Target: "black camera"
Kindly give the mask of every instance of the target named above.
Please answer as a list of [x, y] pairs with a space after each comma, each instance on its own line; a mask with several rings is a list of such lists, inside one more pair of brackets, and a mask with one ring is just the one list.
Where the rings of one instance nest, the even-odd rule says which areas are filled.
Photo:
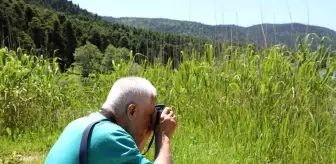
[[156, 106], [155, 104], [156, 116], [155, 118], [154, 129], [159, 122], [160, 116], [162, 113], [165, 107], [165, 105], [163, 104], [157, 104]]
[[[160, 117], [165, 107], [165, 105], [163, 104], [157, 104], [156, 106], [155, 104], [155, 109], [156, 113], [154, 114], [153, 115], [154, 119], [153, 117], [153, 121], [156, 121], [154, 122], [153, 123], [153, 129], [154, 131], [156, 127], [159, 123]], [[155, 135], [153, 135], [151, 140], [148, 146], [147, 151], [142, 155], [145, 155], [147, 153], [151, 146], [153, 142], [154, 138]]]
[[155, 105], [155, 110], [159, 112], [160, 112], [160, 115], [162, 113], [165, 107], [165, 105], [163, 104], [159, 104]]

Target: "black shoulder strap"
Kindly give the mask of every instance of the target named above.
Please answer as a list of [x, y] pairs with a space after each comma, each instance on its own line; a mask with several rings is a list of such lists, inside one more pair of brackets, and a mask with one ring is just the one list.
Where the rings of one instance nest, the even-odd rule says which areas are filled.
[[[154, 125], [154, 130], [155, 130], [157, 125], [158, 125], [160, 118], [161, 113], [157, 112], [156, 117], [156, 119]], [[147, 151], [144, 153], [142, 154], [144, 155], [148, 152], [154, 140], [155, 135], [154, 133], [149, 144], [147, 148]]]
[[102, 122], [100, 121], [105, 121], [107, 120], [112, 121], [108, 119], [101, 119], [103, 120], [98, 120], [93, 122], [88, 125], [84, 131], [84, 133], [83, 133], [80, 145], [79, 158], [79, 164], [87, 164], [88, 152], [88, 141], [91, 139], [89, 139], [93, 128], [95, 124]]

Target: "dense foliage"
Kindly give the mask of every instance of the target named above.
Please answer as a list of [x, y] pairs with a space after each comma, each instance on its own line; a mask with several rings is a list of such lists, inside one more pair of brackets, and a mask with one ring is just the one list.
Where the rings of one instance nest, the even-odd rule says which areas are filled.
[[[202, 45], [209, 42], [208, 40], [192, 37], [188, 37], [166, 33], [154, 32], [143, 29], [139, 29], [121, 24], [108, 22], [103, 20], [98, 16], [81, 9], [77, 6], [66, 0], [9, 0], [1, 0], [0, 7], [0, 28], [0, 46], [6, 46], [14, 49], [18, 47], [28, 50], [34, 49], [34, 54], [43, 54], [48, 57], [53, 57], [55, 56], [60, 58], [59, 62], [63, 71], [75, 62], [73, 54], [76, 48], [85, 45], [88, 41], [97, 46], [99, 50], [103, 52], [109, 44], [119, 48], [126, 48], [136, 53], [140, 53], [146, 56], [149, 62], [153, 62], [158, 56], [165, 64], [169, 58], [173, 58], [176, 66], [180, 56], [180, 50], [187, 50], [191, 51], [191, 47], [201, 51], [203, 49]], [[137, 62], [144, 59], [138, 58]]]
[[[38, 153], [39, 163], [43, 163], [44, 158], [62, 130], [70, 121], [100, 109], [113, 82], [120, 77], [131, 75], [141, 76], [149, 79], [157, 87], [159, 95], [158, 102], [173, 106], [178, 117], [179, 125], [172, 142], [175, 162], [180, 163], [310, 163], [334, 163], [336, 159], [336, 137], [334, 112], [336, 83], [332, 76], [336, 69], [335, 53], [321, 46], [317, 51], [311, 52], [304, 44], [299, 51], [290, 52], [278, 46], [255, 53], [250, 46], [238, 50], [232, 55], [223, 51], [224, 59], [215, 58], [212, 45], [206, 45], [204, 52], [182, 53], [184, 58], [178, 70], [172, 70], [171, 60], [165, 66], [159, 63], [149, 66], [142, 65], [133, 70], [134, 60], [131, 54], [129, 60], [122, 60], [117, 64], [112, 65], [115, 73], [107, 75], [102, 74], [94, 78], [84, 78], [71, 74], [61, 74], [54, 60], [47, 60], [42, 57], [35, 57], [29, 54], [1, 49], [0, 54], [0, 67], [1, 71], [0, 88], [0, 126], [1, 134], [0, 160], [14, 151], [29, 157], [31, 153]], [[86, 49], [101, 56], [96, 48], [89, 43], [77, 50], [76, 54], [80, 54], [82, 49]], [[153, 148], [147, 157], [153, 160]], [[114, 47], [109, 46], [109, 52], [117, 51]], [[12, 158], [17, 159], [14, 152]], [[321, 77], [321, 71], [326, 73]]]

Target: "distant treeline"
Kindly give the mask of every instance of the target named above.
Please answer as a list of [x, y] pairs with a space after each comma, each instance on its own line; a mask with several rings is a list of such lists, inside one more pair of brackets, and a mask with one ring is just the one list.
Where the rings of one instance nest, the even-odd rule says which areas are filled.
[[[213, 43], [213, 41], [195, 37], [191, 37], [168, 33], [156, 32], [144, 29], [139, 29], [129, 26], [106, 21], [94, 14], [90, 13], [69, 1], [65, 0], [0, 0], [0, 33], [1, 47], [5, 46], [13, 49], [20, 47], [30, 51], [35, 54], [42, 54], [48, 57], [56, 56], [60, 58], [59, 62], [63, 72], [74, 63], [74, 55], [75, 49], [85, 45], [88, 41], [98, 47], [101, 52], [105, 50], [109, 44], [119, 48], [126, 48], [134, 53], [140, 53], [147, 57], [149, 62], [153, 62], [155, 58], [161, 58], [163, 63], [167, 62], [169, 58], [175, 59], [175, 66], [181, 54], [181, 50], [191, 51], [193, 48], [202, 52], [206, 43]], [[218, 48], [223, 46], [219, 42], [213, 45], [220, 45]], [[141, 60], [140, 57], [136, 59], [137, 62]]]

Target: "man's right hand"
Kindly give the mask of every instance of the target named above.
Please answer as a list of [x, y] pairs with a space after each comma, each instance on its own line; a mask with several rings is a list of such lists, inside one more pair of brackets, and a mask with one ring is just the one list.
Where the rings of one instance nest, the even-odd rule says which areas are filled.
[[155, 161], [161, 164], [172, 164], [173, 162], [171, 151], [170, 139], [174, 133], [177, 125], [176, 116], [172, 110], [171, 108], [167, 107], [166, 106], [162, 113], [159, 120], [160, 120], [155, 131], [156, 144], [155, 149], [155, 156], [156, 160]]
[[164, 135], [168, 137], [170, 139], [174, 133], [176, 128], [177, 124], [176, 116], [172, 109], [168, 107], [165, 107], [160, 117], [157, 129], [155, 129], [155, 135]]

